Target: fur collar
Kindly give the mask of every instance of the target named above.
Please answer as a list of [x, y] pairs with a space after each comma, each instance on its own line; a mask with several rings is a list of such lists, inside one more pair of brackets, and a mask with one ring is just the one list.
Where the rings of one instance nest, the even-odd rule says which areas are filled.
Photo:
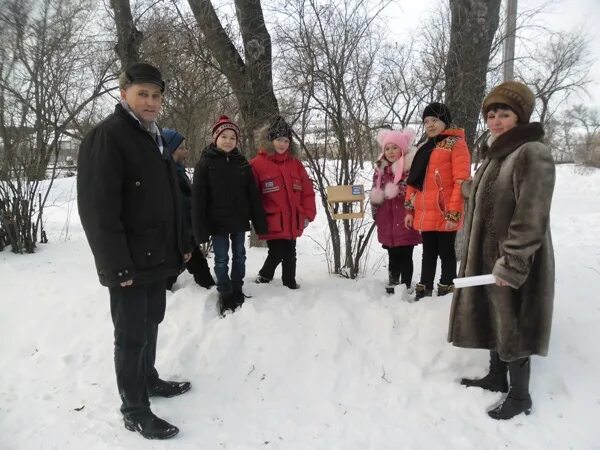
[[524, 144], [528, 142], [537, 141], [541, 142], [544, 136], [544, 131], [540, 123], [535, 122], [527, 124], [519, 125], [506, 132], [494, 139], [489, 139], [482, 153], [489, 159], [499, 159], [505, 157]]
[[[260, 145], [260, 150], [269, 155], [276, 153], [275, 149], [271, 141], [262, 141]], [[298, 158], [298, 147], [296, 143], [292, 140], [288, 149], [288, 154], [292, 157]]]

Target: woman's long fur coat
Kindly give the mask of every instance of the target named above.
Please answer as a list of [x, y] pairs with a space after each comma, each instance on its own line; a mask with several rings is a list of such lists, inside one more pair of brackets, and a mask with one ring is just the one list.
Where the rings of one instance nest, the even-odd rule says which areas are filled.
[[463, 193], [468, 200], [465, 228], [464, 251], [459, 276], [471, 276], [491, 273], [510, 284], [505, 287], [491, 285], [456, 289], [451, 308], [448, 340], [458, 347], [490, 349], [498, 352], [502, 360], [511, 361], [534, 354], [547, 355], [551, 326], [554, 291], [554, 259], [549, 220], [551, 203], [555, 180], [555, 167], [550, 151], [541, 141], [544, 133], [539, 123], [517, 126], [499, 136], [487, 149], [484, 160], [471, 182], [464, 182]]

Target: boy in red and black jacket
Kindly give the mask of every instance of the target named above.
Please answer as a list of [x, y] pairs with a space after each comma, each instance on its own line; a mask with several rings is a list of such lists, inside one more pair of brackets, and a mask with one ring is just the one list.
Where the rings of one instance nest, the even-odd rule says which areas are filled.
[[276, 267], [282, 262], [282, 280], [284, 285], [291, 289], [299, 289], [296, 279], [296, 239], [302, 235], [304, 229], [316, 217], [315, 193], [311, 182], [302, 163], [297, 157], [292, 138], [292, 130], [282, 117], [277, 117], [273, 123], [266, 129], [264, 141], [258, 154], [250, 162], [260, 190], [268, 227], [268, 233], [259, 234], [259, 238], [267, 241], [268, 255], [256, 279], [256, 283], [269, 283], [273, 278]]

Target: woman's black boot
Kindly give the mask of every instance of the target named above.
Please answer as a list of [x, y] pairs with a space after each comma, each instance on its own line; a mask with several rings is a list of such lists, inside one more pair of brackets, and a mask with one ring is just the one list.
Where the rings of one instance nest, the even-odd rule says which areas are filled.
[[482, 378], [476, 379], [462, 378], [460, 383], [465, 386], [470, 387], [477, 387], [494, 392], [501, 392], [505, 393], [509, 391], [508, 378], [507, 379], [508, 367], [506, 362], [500, 360], [498, 353], [494, 351], [490, 351], [490, 362], [489, 373]]
[[507, 420], [521, 413], [530, 414], [532, 406], [532, 401], [529, 392], [530, 366], [530, 359], [527, 357], [508, 363], [508, 367], [510, 378], [510, 389], [506, 398], [502, 404], [492, 410], [488, 411], [488, 415], [492, 418], [498, 420]]

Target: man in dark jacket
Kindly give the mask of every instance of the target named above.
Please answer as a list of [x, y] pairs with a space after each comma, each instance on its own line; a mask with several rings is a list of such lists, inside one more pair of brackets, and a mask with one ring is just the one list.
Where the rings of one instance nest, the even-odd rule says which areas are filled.
[[[193, 275], [196, 283], [207, 289], [209, 289], [216, 284], [212, 276], [205, 256], [192, 235], [191, 215], [192, 203], [192, 187], [191, 182], [185, 170], [185, 162], [188, 156], [189, 152], [186, 145], [184, 136], [176, 130], [165, 128], [162, 131], [163, 139], [166, 147], [171, 154], [176, 166], [179, 190], [181, 195], [182, 203], [182, 211], [184, 219], [189, 230], [189, 237], [192, 248], [192, 255], [185, 265], [189, 273]], [[177, 276], [167, 278], [167, 289], [171, 289], [177, 278]]]
[[155, 121], [161, 107], [164, 83], [158, 69], [146, 63], [135, 63], [126, 70], [119, 80], [121, 99], [114, 112], [86, 135], [80, 147], [78, 162], [78, 205], [81, 221], [94, 257], [100, 283], [109, 288], [115, 343], [115, 369], [125, 427], [150, 439], [166, 439], [177, 434], [178, 428], [155, 416], [150, 409], [149, 396], [173, 397], [190, 389], [190, 382], [174, 382], [161, 380], [154, 366], [158, 326], [164, 317], [166, 304], [165, 279], [178, 273], [183, 261], [189, 259], [189, 243], [181, 214], [175, 166], [169, 152], [164, 150], [161, 135]]

